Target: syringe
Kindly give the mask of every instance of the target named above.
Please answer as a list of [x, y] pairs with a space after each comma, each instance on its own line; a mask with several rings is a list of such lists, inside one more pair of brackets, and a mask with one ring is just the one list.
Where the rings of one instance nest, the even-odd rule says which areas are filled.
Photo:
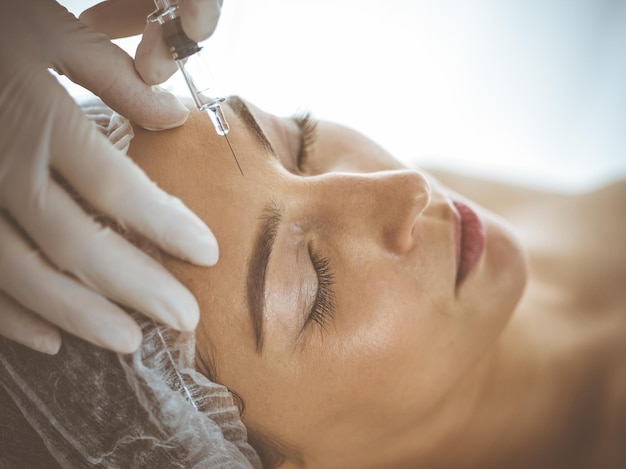
[[157, 10], [150, 14], [147, 19], [151, 22], [158, 22], [161, 26], [164, 38], [177, 65], [183, 76], [198, 110], [207, 112], [218, 135], [224, 136], [242, 176], [243, 172], [227, 135], [230, 129], [220, 104], [224, 101], [223, 97], [210, 97], [204, 93], [209, 89], [207, 81], [209, 80], [208, 71], [201, 55], [202, 48], [199, 44], [187, 37], [182, 28], [181, 20], [178, 14], [178, 0], [154, 0]]

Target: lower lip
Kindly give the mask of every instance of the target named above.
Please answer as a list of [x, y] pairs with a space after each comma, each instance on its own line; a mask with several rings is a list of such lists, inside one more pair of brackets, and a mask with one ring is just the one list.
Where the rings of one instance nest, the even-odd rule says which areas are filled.
[[458, 259], [457, 267], [456, 286], [459, 287], [479, 261], [484, 249], [485, 239], [486, 234], [484, 225], [476, 213], [470, 207], [459, 201], [453, 199], [453, 203], [459, 214], [460, 218], [460, 222], [458, 225], [457, 259]]

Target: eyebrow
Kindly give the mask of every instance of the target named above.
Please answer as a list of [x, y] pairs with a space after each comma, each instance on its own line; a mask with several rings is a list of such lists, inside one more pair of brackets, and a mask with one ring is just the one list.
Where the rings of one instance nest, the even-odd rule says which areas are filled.
[[226, 102], [230, 105], [231, 108], [244, 123], [248, 129], [250, 129], [259, 143], [269, 155], [275, 157], [276, 154], [267, 137], [261, 128], [245, 102], [242, 98], [236, 95], [231, 95], [226, 98]]
[[264, 209], [260, 218], [260, 225], [254, 246], [247, 274], [247, 296], [248, 308], [255, 335], [257, 353], [261, 353], [263, 346], [263, 322], [265, 303], [265, 288], [267, 268], [282, 216], [282, 211], [279, 207], [276, 201], [271, 201]]

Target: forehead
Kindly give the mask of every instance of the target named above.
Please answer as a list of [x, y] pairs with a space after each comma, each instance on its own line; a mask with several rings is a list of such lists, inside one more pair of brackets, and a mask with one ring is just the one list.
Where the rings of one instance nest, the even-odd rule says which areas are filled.
[[[259, 163], [264, 161], [269, 153], [269, 147], [260, 128], [255, 124], [254, 119], [241, 100], [236, 98], [227, 100], [222, 106], [231, 130], [228, 135], [229, 143], [224, 136], [218, 136], [207, 113], [190, 108], [190, 116], [184, 125], [175, 129], [158, 132], [151, 132], [135, 127], [135, 136], [131, 143], [129, 155], [147, 174], [155, 182], [168, 193], [180, 198], [193, 211], [199, 214], [204, 208], [206, 196], [221, 199], [235, 200], [234, 194], [242, 191], [254, 178]], [[242, 177], [228, 144], [232, 145], [233, 150], [248, 177]], [[255, 114], [262, 115], [261, 111], [255, 109]]]

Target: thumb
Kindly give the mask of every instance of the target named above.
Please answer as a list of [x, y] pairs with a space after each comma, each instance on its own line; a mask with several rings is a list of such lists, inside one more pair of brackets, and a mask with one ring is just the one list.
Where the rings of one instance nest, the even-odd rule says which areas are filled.
[[168, 79], [177, 69], [169, 49], [163, 37], [161, 26], [157, 23], [151, 22], [147, 23], [140, 43], [137, 48], [135, 56], [135, 66], [137, 71], [143, 80], [149, 84], [157, 84], [162, 83]]

